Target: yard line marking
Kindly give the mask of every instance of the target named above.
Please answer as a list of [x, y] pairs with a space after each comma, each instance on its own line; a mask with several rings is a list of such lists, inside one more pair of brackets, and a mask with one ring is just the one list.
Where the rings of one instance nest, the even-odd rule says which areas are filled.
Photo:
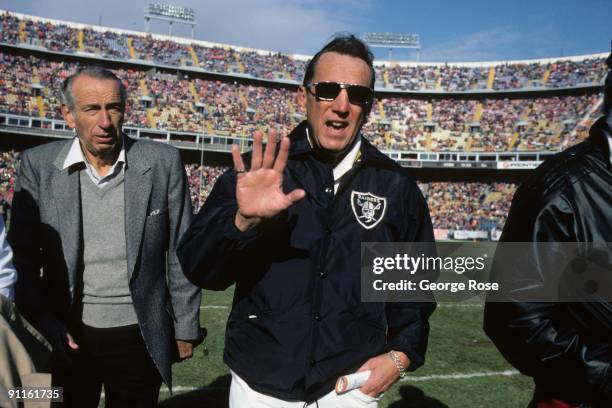
[[[180, 392], [186, 392], [198, 390], [199, 391], [207, 391], [211, 392], [228, 391], [230, 387], [228, 386], [210, 386], [200, 387], [178, 386], [172, 386], [173, 393]], [[170, 393], [167, 386], [163, 386], [160, 388], [160, 392]]]
[[441, 375], [417, 376], [407, 376], [400, 380], [403, 382], [407, 381], [409, 382], [414, 381], [414, 382], [435, 380], [456, 379], [467, 379], [483, 377], [500, 376], [504, 376], [508, 377], [520, 374], [517, 370], [506, 370], [505, 371], [489, 372], [460, 373]]
[[[485, 306], [482, 304], [466, 304], [454, 303], [451, 303], [447, 304], [438, 304], [438, 307], [445, 308], [481, 308]], [[199, 309], [229, 309], [230, 307], [231, 306], [223, 305], [204, 305], [199, 307], [201, 308]]]
[[[475, 378], [499, 376], [508, 377], [521, 374], [515, 370], [503, 370], [505, 371], [484, 372], [462, 373], [457, 373], [442, 375], [416, 376], [408, 376], [400, 380], [400, 382], [419, 382], [437, 380], [470, 379]], [[183, 386], [174, 386], [172, 391], [176, 393], [194, 391], [204, 391], [217, 392], [230, 390], [228, 386], [197, 387]], [[169, 389], [165, 386], [161, 386], [160, 392], [168, 393]], [[104, 397], [104, 393], [102, 393], [102, 397]]]
[[443, 308], [483, 308], [485, 304], [470, 303], [466, 304], [456, 303], [440, 304], [440, 303], [436, 306]]

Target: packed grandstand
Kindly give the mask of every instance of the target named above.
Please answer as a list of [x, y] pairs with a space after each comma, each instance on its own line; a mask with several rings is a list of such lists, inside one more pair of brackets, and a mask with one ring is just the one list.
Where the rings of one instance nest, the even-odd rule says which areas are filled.
[[[443, 239], [496, 239], [504, 223], [516, 185], [504, 176], [509, 169], [532, 169], [544, 159], [586, 137], [589, 126], [598, 116], [602, 100], [601, 87], [605, 73], [604, 54], [540, 60], [466, 63], [376, 62], [376, 100], [363, 134], [385, 153], [403, 165], [420, 169], [426, 176], [418, 183], [428, 200], [437, 237]], [[294, 99], [295, 89], [300, 83], [308, 56], [283, 54], [187, 39], [64, 22], [0, 11], [0, 131], [7, 141], [24, 135], [37, 136], [40, 144], [49, 138], [72, 137], [59, 112], [59, 91], [62, 81], [80, 65], [102, 64], [110, 68], [125, 82], [129, 98], [124, 131], [134, 137], [144, 137], [174, 144], [185, 151], [213, 152], [227, 156], [232, 143], [239, 143], [244, 150], [249, 149], [251, 134], [258, 129], [265, 132], [272, 127], [285, 134], [304, 118]], [[202, 161], [187, 160], [186, 166], [194, 209], [200, 208], [224, 167]], [[3, 201], [10, 205], [19, 155], [18, 149], [5, 142], [0, 164], [0, 194]], [[479, 169], [488, 171], [487, 181], [460, 176]], [[456, 169], [453, 181], [435, 176], [440, 169]]]

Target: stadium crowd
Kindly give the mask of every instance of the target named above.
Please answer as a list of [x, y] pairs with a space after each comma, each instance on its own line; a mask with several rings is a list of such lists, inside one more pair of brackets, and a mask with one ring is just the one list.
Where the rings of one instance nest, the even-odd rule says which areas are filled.
[[[216, 46], [174, 41], [169, 37], [162, 39], [143, 33], [129, 35], [112, 29], [94, 28], [78, 29], [66, 24], [55, 24], [39, 19], [21, 19], [5, 11], [0, 17], [0, 42], [12, 44], [27, 44], [67, 53], [85, 52], [112, 59], [140, 59], [162, 65], [199, 67], [209, 71], [224, 73], [239, 73], [272, 80], [281, 78], [298, 81], [303, 77], [305, 61], [283, 53], [233, 48], [229, 46]], [[605, 71], [602, 57], [572, 61], [564, 58], [553, 62], [536, 62], [530, 63], [514, 62], [500, 63], [491, 67], [485, 66], [462, 66], [458, 64], [406, 64], [378, 65], [376, 74], [378, 85], [387, 88], [408, 91], [434, 90], [452, 92], [483, 90], [504, 90], [539, 87], [558, 88], [602, 83]]]
[[[486, 183], [433, 182], [418, 184], [429, 203], [434, 228], [449, 230], [478, 230], [489, 231], [493, 229], [500, 230], [503, 226], [516, 185], [508, 183]], [[194, 212], [198, 212], [208, 196], [217, 179], [228, 168], [210, 166], [191, 163], [185, 165]], [[0, 152], [0, 213], [5, 205], [9, 207], [12, 200], [19, 157], [19, 152], [12, 150]]]
[[[584, 139], [601, 101], [601, 94], [510, 99], [496, 98], [470, 99], [385, 97], [379, 94], [363, 133], [379, 148], [416, 151], [482, 151], [559, 150]], [[139, 69], [120, 69], [115, 71], [127, 87], [129, 98], [126, 120], [128, 126], [184, 132], [250, 137], [254, 130], [276, 127], [282, 135], [287, 133], [304, 117], [294, 100], [294, 92], [286, 88], [243, 84], [227, 79], [223, 81], [173, 75]], [[247, 74], [259, 78], [301, 80], [306, 62], [286, 54], [174, 41], [146, 35], [129, 35], [116, 30], [83, 29], [32, 19], [21, 19], [9, 13], [0, 15], [0, 43], [33, 45], [60, 52], [84, 52], [115, 59], [131, 59], [152, 61], [158, 65], [197, 66], [213, 72]], [[503, 90], [536, 87], [560, 88], [601, 82], [604, 74], [603, 59], [592, 58], [577, 61], [559, 60], [552, 63], [511, 63], [492, 66], [462, 66], [450, 64], [399, 64], [379, 66], [376, 73], [377, 86], [410, 91], [427, 90], [455, 92], [490, 89]], [[0, 111], [24, 116], [62, 119], [58, 110], [61, 82], [78, 67], [75, 63], [0, 52], [0, 92]], [[421, 183], [421, 187], [430, 204], [435, 228], [447, 230], [485, 230], [502, 229], [516, 185], [504, 183]], [[195, 211], [199, 210], [223, 168], [190, 164], [186, 166]], [[11, 202], [18, 152], [2, 152], [0, 198], [4, 205]]]
[[486, 231], [502, 229], [507, 216], [512, 198], [517, 186], [511, 183], [488, 183], [440, 182], [418, 183], [427, 200], [435, 229], [452, 230], [479, 230]]
[[[380, 96], [375, 103], [365, 132], [378, 147], [398, 150], [465, 151], [555, 150], [582, 137], [584, 132], [576, 132], [575, 128], [583, 122], [600, 102], [601, 94], [590, 95], [509, 99], [490, 98], [479, 100], [468, 100], [439, 98], [428, 100]], [[115, 72], [123, 80], [130, 96], [126, 124], [130, 126], [188, 132], [249, 137], [255, 129], [273, 126], [285, 134], [302, 119], [302, 113], [296, 105], [294, 92], [288, 89], [186, 77], [131, 69], [120, 69]], [[77, 68], [75, 63], [52, 61], [0, 52], [0, 69], [12, 75], [0, 75], [0, 111], [28, 116], [61, 119], [58, 97], [61, 81]]]

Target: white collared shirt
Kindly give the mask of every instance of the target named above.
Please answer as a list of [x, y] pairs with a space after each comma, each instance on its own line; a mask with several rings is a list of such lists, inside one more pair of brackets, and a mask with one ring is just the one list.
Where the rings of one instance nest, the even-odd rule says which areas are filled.
[[349, 171], [353, 166], [360, 151], [361, 141], [359, 133], [356, 137], [359, 138], [355, 144], [349, 152], [336, 166], [333, 170], [334, 182], [334, 194], [337, 192], [340, 182], [341, 177]]
[[[341, 177], [349, 171], [353, 166], [355, 162], [360, 151], [361, 141], [361, 133], [358, 133], [355, 137], [357, 138], [357, 142], [355, 144], [343, 159], [335, 166], [333, 170], [334, 184], [334, 194], [336, 194], [339, 186]], [[306, 129], [307, 139], [312, 149], [314, 148], [313, 143], [310, 138], [310, 134], [308, 128]]]
[[12, 262], [13, 252], [6, 239], [6, 231], [3, 218], [0, 215], [0, 294], [12, 301], [14, 300], [14, 284], [17, 279], [17, 274]]
[[86, 167], [86, 173], [94, 184], [99, 188], [102, 188], [118, 175], [124, 171], [125, 157], [125, 146], [122, 142], [122, 147], [117, 159], [111, 168], [110, 172], [105, 176], [100, 176], [93, 166], [86, 160], [81, 148], [79, 138], [75, 137], [68, 154], [63, 164], [63, 169], [66, 169], [71, 166], [80, 163], [84, 163]]

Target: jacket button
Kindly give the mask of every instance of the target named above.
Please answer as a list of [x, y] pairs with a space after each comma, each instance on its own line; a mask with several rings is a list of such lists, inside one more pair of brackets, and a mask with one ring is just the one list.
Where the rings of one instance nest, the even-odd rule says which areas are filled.
[[311, 360], [310, 361], [310, 366], [315, 366], [316, 364], [315, 360], [313, 359]]
[[316, 321], [320, 321], [321, 319], [320, 315], [316, 314], [315, 316], [314, 314], [314, 318]]
[[333, 188], [328, 187], [324, 189], [325, 193], [330, 194], [331, 194], [333, 190], [331, 189]]
[[320, 277], [322, 278], [324, 278], [328, 275], [324, 272], [320, 272]]
[[325, 232], [327, 235], [331, 235], [332, 232], [330, 228], [326, 228], [325, 231]]

